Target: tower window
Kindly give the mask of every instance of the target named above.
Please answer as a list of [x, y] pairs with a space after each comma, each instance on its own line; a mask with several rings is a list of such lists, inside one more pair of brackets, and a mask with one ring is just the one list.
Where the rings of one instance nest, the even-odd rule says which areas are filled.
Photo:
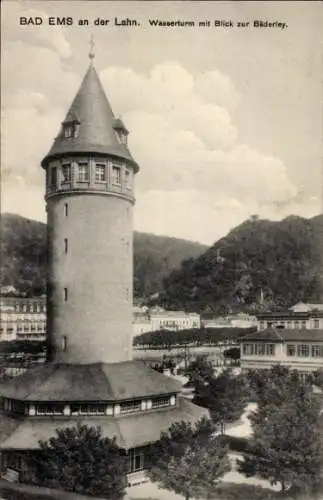
[[89, 175], [88, 164], [86, 163], [79, 163], [78, 166], [78, 181], [83, 182], [87, 182], [89, 179]]
[[68, 215], [68, 203], [65, 203], [64, 206], [64, 214], [66, 218]]
[[68, 299], [68, 290], [66, 286], [64, 289], [64, 301], [66, 302]]
[[61, 346], [62, 352], [66, 352], [67, 348], [67, 337], [64, 335], [63, 334], [61, 341]]
[[131, 173], [129, 169], [126, 169], [125, 172], [125, 185], [126, 189], [131, 189]]
[[121, 183], [121, 168], [117, 166], [113, 166], [112, 171], [112, 183], [116, 185], [120, 185]]
[[66, 237], [64, 240], [64, 252], [67, 253], [68, 253], [68, 240]]
[[95, 173], [95, 181], [98, 182], [105, 182], [106, 180], [106, 168], [105, 164], [96, 164]]
[[57, 184], [57, 169], [56, 167], [52, 167], [51, 170], [51, 174], [50, 185], [55, 188]]
[[64, 181], [65, 182], [70, 182], [71, 180], [71, 165], [69, 164], [65, 164], [67, 165], [63, 165], [62, 170]]

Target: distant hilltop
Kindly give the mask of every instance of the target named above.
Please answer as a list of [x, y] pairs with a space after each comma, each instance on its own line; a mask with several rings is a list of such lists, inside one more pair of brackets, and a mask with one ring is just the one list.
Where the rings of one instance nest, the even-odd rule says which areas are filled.
[[[204, 245], [179, 239], [134, 232], [134, 279], [135, 303], [155, 305], [174, 310], [192, 311], [222, 315], [243, 311], [252, 314], [267, 310], [287, 308], [298, 302], [321, 303], [323, 298], [323, 214], [309, 219], [291, 216], [279, 222], [260, 219], [254, 216], [235, 228], [209, 248]], [[42, 295], [46, 290], [46, 225], [17, 215], [6, 214], [1, 217], [1, 279], [0, 286], [13, 287], [20, 293]]]
[[201, 255], [183, 262], [180, 268], [173, 271], [165, 279], [163, 292], [155, 302], [167, 308], [181, 309], [222, 315], [238, 311], [244, 311], [253, 314], [261, 311], [287, 308], [298, 302], [313, 303], [321, 303], [323, 298], [323, 214], [310, 219], [294, 216], [290, 216], [279, 222], [264, 220], [254, 216], [235, 228], [225, 237], [218, 241]]
[[[3, 214], [0, 220], [1, 248], [1, 270], [0, 287], [4, 287], [8, 294], [39, 295], [46, 293], [46, 224], [12, 214]], [[157, 297], [162, 290], [164, 278], [173, 270], [179, 267], [182, 261], [188, 258], [194, 258], [203, 253], [209, 247], [205, 245], [171, 237], [135, 232], [134, 237], [134, 282], [135, 296], [145, 298], [153, 294]]]

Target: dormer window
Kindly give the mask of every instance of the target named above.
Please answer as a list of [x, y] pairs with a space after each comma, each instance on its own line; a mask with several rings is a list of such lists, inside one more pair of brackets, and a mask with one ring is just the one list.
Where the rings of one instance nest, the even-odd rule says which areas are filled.
[[115, 131], [118, 142], [121, 144], [127, 145], [127, 140], [129, 132], [128, 131], [120, 118], [119, 118], [115, 120], [113, 127]]
[[74, 136], [73, 131], [73, 127], [70, 125], [68, 125], [64, 127], [64, 137], [68, 139], [73, 137]]
[[63, 136], [65, 139], [69, 139], [76, 138], [78, 135], [79, 127], [80, 123], [78, 119], [74, 114], [70, 114], [63, 123], [62, 126], [62, 132]]
[[125, 134], [121, 131], [120, 130], [117, 134], [119, 142], [121, 143], [119, 144], [123, 144], [127, 145], [127, 135]]

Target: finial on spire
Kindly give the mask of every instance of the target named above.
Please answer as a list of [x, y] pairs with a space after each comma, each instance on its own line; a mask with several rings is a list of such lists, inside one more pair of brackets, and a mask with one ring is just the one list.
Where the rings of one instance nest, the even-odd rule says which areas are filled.
[[95, 46], [93, 34], [92, 33], [90, 39], [89, 43], [90, 47], [89, 57], [91, 61], [92, 62], [95, 56], [94, 51], [94, 46]]

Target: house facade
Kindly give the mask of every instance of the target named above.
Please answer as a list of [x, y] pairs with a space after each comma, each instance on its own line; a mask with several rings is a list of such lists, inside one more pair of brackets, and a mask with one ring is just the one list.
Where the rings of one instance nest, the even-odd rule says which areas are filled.
[[0, 341], [12, 341], [16, 340], [27, 341], [35, 341], [37, 340], [44, 341], [46, 337], [46, 297], [37, 297], [29, 298], [1, 296], [0, 299]]
[[192, 313], [181, 311], [171, 311], [158, 309], [160, 310], [154, 310], [143, 312], [138, 312], [133, 315], [133, 335], [136, 336], [144, 333], [162, 330], [169, 330], [178, 331], [187, 329], [200, 328], [201, 324], [200, 315], [196, 313]]
[[316, 309], [312, 310], [299, 310], [297, 307], [296, 310], [281, 311], [275, 312], [265, 312], [257, 315], [257, 326], [258, 330], [264, 330], [273, 326], [281, 328], [300, 330], [308, 329], [323, 330], [323, 310]]
[[271, 327], [245, 336], [240, 339], [241, 359], [241, 369], [244, 371], [251, 369], [268, 369], [277, 364], [281, 364], [296, 370], [305, 375], [315, 372], [323, 368], [323, 330], [312, 330], [308, 329], [304, 330], [287, 329]]

